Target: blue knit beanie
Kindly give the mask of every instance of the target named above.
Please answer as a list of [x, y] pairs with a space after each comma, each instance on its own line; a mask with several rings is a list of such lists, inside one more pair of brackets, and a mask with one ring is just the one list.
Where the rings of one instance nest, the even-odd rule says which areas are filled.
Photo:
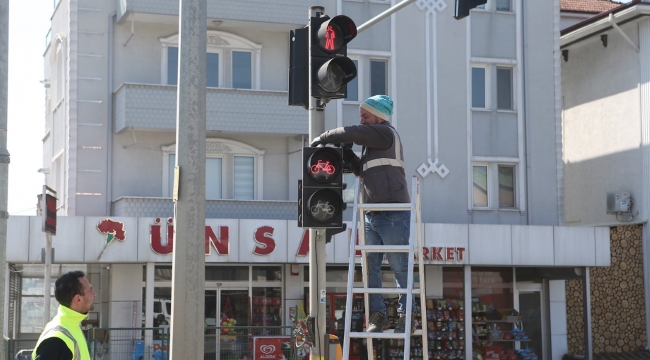
[[373, 115], [378, 117], [384, 120], [388, 120], [388, 117], [393, 114], [393, 102], [389, 96], [383, 95], [375, 95], [365, 100], [359, 107], [368, 111]]

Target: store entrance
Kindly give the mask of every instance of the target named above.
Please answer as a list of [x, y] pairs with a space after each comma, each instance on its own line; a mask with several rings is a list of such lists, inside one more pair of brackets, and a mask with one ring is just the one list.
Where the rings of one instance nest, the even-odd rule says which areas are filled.
[[204, 345], [205, 359], [212, 359], [225, 358], [236, 350], [232, 345], [237, 339], [234, 329], [235, 326], [247, 326], [249, 317], [249, 301], [248, 290], [245, 288], [234, 288], [222, 289], [220, 285], [215, 288], [205, 289], [205, 296], [204, 325], [210, 327], [216, 326], [220, 327], [218, 331], [213, 329], [206, 329], [205, 334]]
[[526, 348], [526, 346], [536, 354], [539, 359], [547, 359], [546, 352], [546, 346], [547, 342], [546, 335], [546, 328], [547, 326], [545, 313], [546, 313], [543, 300], [543, 287], [541, 283], [518, 283], [516, 287], [517, 288], [516, 299], [519, 303], [514, 305], [519, 311], [522, 318], [522, 327], [529, 339], [528, 343], [522, 342], [520, 348]]

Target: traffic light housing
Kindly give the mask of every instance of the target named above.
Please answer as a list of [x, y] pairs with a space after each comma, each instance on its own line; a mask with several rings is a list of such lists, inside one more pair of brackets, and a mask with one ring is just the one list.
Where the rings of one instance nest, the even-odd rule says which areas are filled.
[[459, 20], [470, 15], [470, 10], [479, 6], [487, 3], [487, 0], [455, 0], [455, 10], [454, 17]]
[[290, 59], [288, 92], [289, 94], [288, 101], [288, 105], [301, 106], [308, 110], [309, 102], [309, 85], [308, 81], [309, 67], [309, 50], [308, 48], [309, 44], [308, 37], [309, 29], [307, 27], [299, 29], [290, 30]]
[[309, 28], [309, 60], [311, 64], [311, 96], [318, 98], [338, 99], [347, 97], [347, 84], [357, 76], [357, 70], [353, 61], [347, 57], [347, 44], [357, 36], [357, 28], [355, 24], [348, 16], [339, 15], [332, 18], [328, 16], [316, 17], [311, 17]]
[[343, 174], [342, 170], [343, 161], [341, 149], [332, 147], [303, 147], [303, 173], [302, 180], [299, 184], [298, 217], [298, 226], [308, 228], [343, 228], [343, 212], [346, 207], [343, 197]]

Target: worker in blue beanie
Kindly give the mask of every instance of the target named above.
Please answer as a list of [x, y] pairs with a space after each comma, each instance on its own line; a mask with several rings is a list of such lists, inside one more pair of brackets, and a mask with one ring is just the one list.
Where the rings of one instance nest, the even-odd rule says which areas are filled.
[[[375, 95], [362, 102], [359, 109], [360, 125], [341, 127], [324, 132], [310, 143], [312, 147], [325, 144], [344, 143], [353, 143], [363, 146], [360, 157], [349, 147], [343, 147], [344, 160], [352, 165], [354, 174], [361, 177], [363, 183], [365, 203], [409, 203], [410, 199], [405, 175], [402, 143], [397, 132], [388, 120], [393, 113], [393, 100], [386, 95]], [[365, 236], [367, 245], [408, 245], [410, 230], [410, 211], [372, 211], [365, 214]], [[367, 332], [382, 332], [390, 327], [386, 314], [386, 308], [382, 294], [369, 294], [370, 317], [367, 323]], [[386, 254], [397, 283], [398, 288], [406, 288], [408, 276], [408, 254], [403, 252]], [[382, 288], [381, 269], [384, 253], [367, 253], [368, 288]], [[405, 333], [406, 295], [400, 294], [398, 311], [399, 317], [394, 329], [395, 333]]]

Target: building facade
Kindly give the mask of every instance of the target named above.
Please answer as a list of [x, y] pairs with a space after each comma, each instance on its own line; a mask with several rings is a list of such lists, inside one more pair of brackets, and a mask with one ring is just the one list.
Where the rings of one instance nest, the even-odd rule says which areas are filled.
[[[348, 98], [328, 103], [325, 113], [325, 128], [358, 124], [358, 105], [368, 96], [387, 93], [396, 103], [391, 121], [403, 139], [406, 175], [420, 177], [424, 234], [427, 295], [461, 304], [470, 292], [472, 306], [465, 300], [465, 356], [485, 351], [491, 342], [481, 335], [489, 329], [477, 325], [484, 317], [497, 322], [513, 308], [521, 312], [530, 341], [501, 341], [501, 350], [530, 346], [544, 359], [559, 359], [567, 351], [565, 279], [585, 277], [591, 268], [610, 265], [608, 229], [564, 227], [564, 174], [562, 156], [559, 34], [560, 28], [560, 1], [491, 0], [462, 21], [453, 20], [453, 1], [417, 1], [363, 32], [348, 45], [348, 53], [357, 65], [359, 76], [348, 85]], [[178, 1], [119, 0], [115, 1], [60, 0], [53, 11], [51, 35], [44, 54], [47, 105], [43, 156], [47, 184], [58, 192], [60, 227], [54, 240], [56, 271], [77, 266], [87, 269], [99, 294], [94, 326], [112, 327], [151, 326], [170, 299], [172, 200], [178, 56]], [[397, 3], [392, 0], [329, 0], [317, 4], [294, 0], [270, 1], [208, 1], [206, 179], [206, 324], [216, 323], [220, 317], [236, 318], [239, 325], [290, 325], [298, 304], [305, 301], [307, 265], [304, 231], [296, 226], [297, 181], [301, 176], [301, 149], [309, 142], [307, 112], [300, 107], [287, 107], [288, 32], [307, 23], [308, 5], [323, 5], [328, 15], [346, 14], [359, 25]], [[10, 243], [7, 260], [18, 272], [39, 257], [42, 238], [37, 217], [9, 218]], [[348, 234], [343, 233], [327, 245], [328, 287], [332, 320], [344, 311], [337, 304], [347, 280]], [[14, 335], [27, 336], [39, 330], [20, 317]], [[7, 290], [7, 296], [23, 300], [28, 294]], [[384, 275], [385, 286], [394, 286], [389, 269]], [[504, 333], [512, 331], [512, 322], [498, 325]], [[260, 303], [269, 308], [263, 315], [253, 311]], [[108, 240], [106, 228], [116, 230], [116, 234]], [[26, 311], [16, 308], [18, 318]]]
[[[646, 1], [633, 1], [604, 12], [563, 30], [561, 35], [563, 107], [563, 137], [565, 180], [565, 221], [568, 226], [608, 226], [611, 233], [611, 267], [594, 270], [590, 281], [591, 331], [586, 338], [593, 343], [594, 353], [625, 353], [648, 349], [647, 336], [650, 324], [646, 315], [650, 305], [650, 294], [648, 286], [649, 242], [647, 220], [650, 209], [650, 167], [648, 107], [648, 86], [650, 38], [648, 34], [650, 4]], [[569, 351], [584, 354], [584, 323], [580, 317], [572, 315], [581, 312], [568, 305], [569, 329]], [[584, 282], [571, 280], [567, 284], [567, 304], [581, 304]]]

